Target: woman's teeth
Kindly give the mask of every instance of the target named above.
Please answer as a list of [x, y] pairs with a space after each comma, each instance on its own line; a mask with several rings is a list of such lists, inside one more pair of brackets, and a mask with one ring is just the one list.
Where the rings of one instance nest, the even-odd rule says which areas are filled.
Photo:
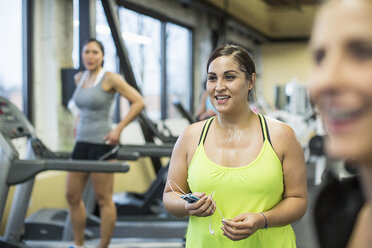
[[218, 100], [222, 100], [230, 98], [229, 96], [216, 96], [217, 101]]

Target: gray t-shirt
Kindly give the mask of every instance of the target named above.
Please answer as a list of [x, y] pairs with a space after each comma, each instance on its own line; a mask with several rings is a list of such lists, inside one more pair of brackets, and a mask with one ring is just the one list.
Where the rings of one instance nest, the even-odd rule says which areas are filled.
[[111, 128], [110, 111], [114, 97], [114, 93], [104, 91], [102, 88], [102, 81], [105, 73], [102, 68], [98, 75], [94, 86], [89, 88], [82, 88], [82, 83], [84, 82], [86, 75], [84, 72], [78, 85], [72, 97], [79, 110], [79, 121], [77, 126], [76, 141], [81, 142], [86, 142], [98, 144], [104, 144], [104, 137], [110, 132]]

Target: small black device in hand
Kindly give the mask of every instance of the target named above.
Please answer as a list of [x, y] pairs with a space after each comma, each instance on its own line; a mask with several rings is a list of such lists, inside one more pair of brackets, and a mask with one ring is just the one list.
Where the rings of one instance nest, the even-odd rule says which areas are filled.
[[190, 194], [184, 194], [186, 195], [181, 195], [181, 198], [185, 200], [190, 203], [193, 203], [198, 201], [199, 199], [199, 198], [194, 196]]

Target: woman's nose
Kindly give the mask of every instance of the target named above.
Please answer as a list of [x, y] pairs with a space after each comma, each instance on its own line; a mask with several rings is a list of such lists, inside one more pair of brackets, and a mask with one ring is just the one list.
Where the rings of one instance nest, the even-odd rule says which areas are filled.
[[224, 90], [225, 88], [225, 83], [223, 79], [218, 79], [216, 84], [215, 89], [218, 91]]

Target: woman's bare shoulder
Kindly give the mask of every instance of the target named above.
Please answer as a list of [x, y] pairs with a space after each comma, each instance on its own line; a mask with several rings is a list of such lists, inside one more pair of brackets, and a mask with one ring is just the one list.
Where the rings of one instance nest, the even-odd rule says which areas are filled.
[[119, 74], [108, 71], [106, 71], [105, 74], [104, 79], [109, 81], [113, 83], [115, 83], [119, 82], [124, 81], [123, 77]]
[[292, 127], [282, 121], [279, 120], [271, 117], [265, 116], [267, 123], [269, 129], [270, 135], [293, 135], [294, 133]]
[[291, 126], [284, 122], [271, 117], [265, 117], [267, 121], [270, 137], [272, 144], [276, 147], [280, 146], [281, 147], [290, 147], [294, 145], [299, 143], [298, 139], [294, 130]]
[[104, 76], [104, 84], [107, 84], [111, 90], [113, 88], [118, 89], [118, 87], [122, 87], [126, 85], [128, 85], [127, 84], [123, 77], [119, 74], [107, 71], [106, 72]]

